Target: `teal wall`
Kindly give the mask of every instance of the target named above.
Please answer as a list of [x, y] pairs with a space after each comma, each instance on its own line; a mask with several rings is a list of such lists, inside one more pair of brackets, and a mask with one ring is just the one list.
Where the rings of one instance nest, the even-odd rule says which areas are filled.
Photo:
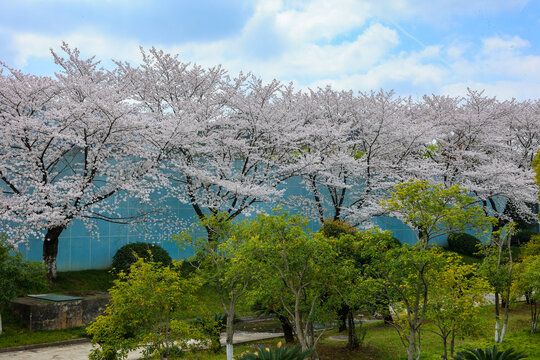
[[[76, 220], [60, 235], [57, 263], [58, 271], [66, 271], [90, 269], [100, 269], [110, 267], [112, 258], [118, 249], [123, 245], [139, 241], [156, 243], [165, 248], [174, 259], [180, 259], [188, 257], [193, 253], [190, 249], [181, 250], [171, 239], [169, 235], [178, 233], [196, 221], [196, 215], [191, 206], [181, 203], [174, 199], [168, 199], [159, 206], [166, 211], [158, 221], [148, 224], [143, 228], [132, 229], [129, 225], [112, 223], [101, 221], [96, 222], [98, 236], [91, 234], [80, 220]], [[401, 242], [414, 243], [416, 239], [413, 231], [396, 219], [384, 217], [376, 219], [376, 224], [386, 230], [390, 230]], [[19, 250], [30, 260], [41, 260], [43, 239], [39, 238], [33, 238], [28, 243], [19, 245]], [[286, 198], [293, 196], [307, 196], [308, 194], [297, 178], [293, 178], [284, 185]], [[134, 215], [142, 207], [137, 201], [129, 200], [118, 209], [121, 215]], [[258, 204], [258, 211], [269, 211], [278, 204]], [[180, 220], [181, 225], [173, 225], [167, 222], [162, 222], [164, 218]], [[313, 229], [318, 228], [319, 224], [313, 223]], [[301, 210], [289, 207], [288, 210], [295, 211]], [[446, 241], [442, 239], [442, 244]]]
[[[188, 257], [193, 253], [190, 249], [181, 250], [171, 239], [171, 234], [179, 233], [196, 221], [195, 213], [190, 205], [180, 203], [175, 199], [165, 198], [157, 193], [153, 199], [164, 212], [157, 221], [147, 224], [143, 228], [133, 229], [128, 225], [111, 223], [100, 221], [96, 223], [98, 236], [92, 235], [85, 227], [81, 221], [75, 221], [60, 235], [59, 250], [57, 261], [58, 270], [63, 271], [110, 268], [112, 258], [118, 249], [125, 244], [140, 241], [157, 243], [166, 249], [174, 259], [180, 259]], [[374, 223], [384, 230], [388, 230], [403, 243], [412, 244], [416, 242], [416, 237], [413, 231], [397, 219], [388, 217], [374, 218]], [[42, 260], [42, 239], [31, 239], [28, 243], [19, 246], [26, 259], [35, 260]], [[294, 196], [310, 196], [298, 178], [293, 178], [283, 185], [285, 191], [284, 199], [289, 199]], [[132, 199], [121, 205], [119, 212], [123, 215], [133, 215], [145, 207]], [[277, 203], [258, 204], [258, 211], [268, 211], [275, 207]], [[442, 245], [446, 245], [446, 237], [437, 237], [433, 242]], [[288, 210], [298, 212], [300, 208], [284, 207]], [[163, 219], [176, 220], [177, 224], [173, 225]], [[320, 224], [312, 223], [312, 228], [316, 230]]]

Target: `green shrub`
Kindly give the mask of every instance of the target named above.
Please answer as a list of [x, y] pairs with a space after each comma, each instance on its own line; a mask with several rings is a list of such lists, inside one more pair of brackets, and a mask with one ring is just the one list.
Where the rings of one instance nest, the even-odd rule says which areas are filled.
[[272, 348], [261, 346], [260, 345], [254, 353], [250, 353], [244, 354], [237, 358], [237, 360], [302, 360], [307, 358], [313, 352], [310, 350], [302, 351], [300, 344], [293, 347], [289, 346], [281, 346], [281, 341], [276, 348]]
[[448, 238], [448, 250], [456, 252], [463, 255], [478, 257], [477, 253], [478, 251], [478, 244], [481, 244], [480, 240], [473, 236], [465, 233], [451, 233]]
[[[202, 329], [207, 336], [210, 340], [210, 348], [215, 352], [213, 353], [217, 353], [221, 350], [220, 337], [220, 333], [226, 329], [227, 323], [227, 314], [216, 314], [211, 318], [200, 317], [190, 322], [195, 325]], [[237, 323], [238, 319], [234, 317], [232, 322]]]
[[539, 234], [539, 233], [533, 230], [519, 230], [513, 235], [512, 240], [512, 245], [521, 245], [526, 243], [530, 241], [532, 237], [540, 235]]
[[514, 349], [511, 348], [503, 352], [498, 351], [497, 346], [495, 346], [491, 349], [487, 347], [484, 351], [483, 349], [478, 349], [468, 348], [463, 351], [457, 353], [455, 359], [458, 360], [516, 360], [526, 358], [527, 356], [523, 354], [514, 352]]
[[22, 254], [16, 250], [7, 240], [6, 235], [0, 234], [0, 336], [2, 333], [2, 312], [12, 299], [18, 296], [25, 295], [32, 292], [40, 291], [46, 288], [46, 268], [42, 263], [31, 261], [25, 261]]
[[[362, 236], [362, 231], [358, 231], [355, 227], [344, 221], [330, 219], [326, 219], [322, 225], [320, 231], [325, 237], [330, 238], [338, 238], [343, 235], [351, 235]], [[395, 246], [398, 247], [402, 245], [400, 241], [396, 238], [390, 235], [391, 241], [391, 247]]]
[[142, 348], [143, 356], [162, 359], [171, 356], [177, 356], [177, 346], [185, 351], [198, 342], [202, 345], [208, 344], [209, 340], [204, 330], [195, 324], [179, 320], [177, 314], [183, 311], [199, 309], [200, 301], [195, 295], [202, 282], [197, 278], [181, 278], [178, 262], [170, 266], [158, 266], [158, 264], [138, 259], [131, 267], [129, 273], [121, 273], [110, 290], [111, 300], [103, 314], [99, 316], [86, 329], [94, 346], [88, 358], [94, 360], [125, 359], [129, 351]]
[[330, 238], [338, 238], [342, 235], [346, 235], [347, 234], [352, 235], [356, 233], [357, 229], [351, 225], [346, 222], [337, 220], [326, 219], [322, 225], [320, 230], [325, 237]]
[[125, 272], [129, 271], [131, 265], [137, 261], [135, 254], [146, 261], [151, 261], [155, 263], [159, 263], [164, 266], [168, 266], [172, 264], [172, 260], [168, 253], [163, 248], [156, 244], [140, 242], [128, 244], [119, 249], [113, 257], [112, 266], [114, 272], [118, 274], [121, 270]]

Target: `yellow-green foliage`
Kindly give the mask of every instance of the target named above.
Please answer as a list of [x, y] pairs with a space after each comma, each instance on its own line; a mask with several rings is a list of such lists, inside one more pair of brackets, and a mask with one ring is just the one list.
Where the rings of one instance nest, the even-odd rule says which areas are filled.
[[480, 234], [488, 232], [494, 219], [486, 216], [482, 208], [477, 205], [475, 200], [467, 195], [466, 190], [458, 185], [447, 188], [438, 184], [433, 184], [428, 181], [412, 180], [396, 185], [391, 193], [389, 198], [381, 203], [386, 210], [402, 217], [405, 223], [412, 227], [417, 234], [418, 240], [421, 245], [426, 247], [432, 238], [454, 232], [461, 232], [473, 230]]
[[129, 274], [121, 272], [118, 279], [114, 281], [114, 286], [110, 289], [111, 301], [104, 314], [98, 317], [95, 322], [88, 327], [87, 331], [92, 337], [92, 343], [99, 346], [94, 348], [90, 356], [91, 359], [125, 358], [130, 350], [140, 347], [145, 347], [144, 351], [147, 356], [161, 356], [170, 354], [173, 347], [173, 341], [183, 349], [188, 349], [188, 339], [206, 340], [206, 336], [204, 331], [184, 321], [177, 320], [177, 313], [196, 306], [198, 301], [194, 294], [200, 286], [199, 280], [195, 278], [184, 279], [180, 274], [180, 263], [176, 263], [171, 267], [156, 266], [158, 264], [139, 260], [131, 266]]
[[519, 297], [523, 295], [528, 296], [531, 318], [531, 333], [535, 333], [537, 330], [539, 317], [538, 306], [540, 302], [540, 239], [536, 238], [527, 243], [522, 252], [523, 256], [523, 259], [521, 263], [516, 264], [516, 278], [512, 285], [513, 293]]
[[540, 186], [540, 150], [538, 150], [534, 159], [532, 163], [533, 169], [535, 173], [535, 180], [536, 184]]
[[[486, 304], [486, 293], [490, 293], [492, 289], [486, 279], [476, 276], [477, 270], [475, 265], [465, 265], [457, 254], [447, 253], [445, 257], [446, 262], [441, 270], [435, 274], [435, 281], [432, 285], [430, 297], [428, 303], [427, 319], [436, 325], [435, 333], [440, 336], [443, 341], [443, 358], [448, 358], [447, 351], [448, 340], [463, 334], [471, 335], [480, 329], [479, 321], [480, 306]], [[451, 346], [449, 355], [453, 355], [453, 350]]]

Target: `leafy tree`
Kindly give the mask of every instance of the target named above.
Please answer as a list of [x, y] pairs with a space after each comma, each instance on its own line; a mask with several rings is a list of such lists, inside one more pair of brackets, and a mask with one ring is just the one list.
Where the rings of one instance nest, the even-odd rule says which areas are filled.
[[388, 293], [388, 297], [393, 299], [392, 306], [394, 310], [394, 325], [407, 352], [409, 360], [420, 357], [420, 331], [429, 314], [429, 305], [440, 275], [445, 269], [446, 259], [438, 249], [429, 249], [430, 241], [437, 236], [465, 230], [488, 231], [493, 220], [485, 215], [482, 209], [476, 205], [474, 200], [467, 195], [465, 189], [456, 185], [449, 188], [426, 181], [411, 180], [396, 185], [388, 200], [383, 201], [382, 205], [390, 212], [397, 215], [416, 232], [418, 241], [413, 247], [406, 246], [379, 253], [372, 245], [373, 262], [371, 266], [373, 275], [379, 278], [382, 286]]
[[[484, 257], [480, 267], [480, 271], [494, 289], [495, 315], [495, 342], [499, 343], [503, 341], [505, 336], [508, 322], [509, 312], [509, 307], [511, 296], [511, 288], [513, 280], [513, 269], [514, 263], [511, 248], [511, 239], [515, 229], [515, 223], [511, 222], [504, 228], [492, 232], [489, 243], [481, 247], [481, 251]], [[505, 308], [501, 315], [501, 307]]]
[[446, 235], [459, 231], [475, 230], [480, 233], [489, 231], [494, 219], [485, 216], [483, 209], [479, 207], [474, 199], [468, 196], [465, 189], [457, 185], [447, 188], [442, 185], [429, 183], [430, 181], [410, 180], [396, 185], [390, 195], [389, 199], [382, 201], [382, 204], [388, 212], [396, 215], [414, 230], [417, 236], [419, 246], [426, 249], [434, 237]]
[[377, 242], [370, 242], [365, 247], [372, 255], [372, 260], [367, 269], [373, 278], [377, 280], [379, 289], [386, 292], [386, 297], [391, 300], [392, 315], [394, 320], [391, 324], [396, 330], [405, 349], [409, 360], [419, 359], [421, 351], [421, 328], [426, 323], [429, 313], [429, 302], [435, 290], [435, 286], [445, 265], [445, 259], [442, 252], [437, 248], [427, 249], [420, 245], [410, 246], [406, 245], [396, 248], [391, 248], [386, 251], [380, 251], [377, 246]]
[[522, 261], [516, 265], [516, 278], [514, 283], [512, 284], [514, 293], [527, 296], [530, 309], [531, 321], [531, 333], [535, 333], [537, 331], [539, 315], [538, 308], [538, 304], [540, 301], [540, 238], [535, 238], [528, 243], [527, 243], [522, 251], [523, 257]]
[[189, 244], [196, 252], [192, 259], [203, 282], [217, 290], [223, 310], [226, 315], [226, 337], [227, 359], [232, 360], [233, 353], [234, 320], [236, 304], [247, 292], [253, 280], [254, 271], [247, 264], [244, 253], [240, 249], [249, 236], [254, 236], [251, 230], [251, 222], [247, 220], [236, 224], [229, 221], [227, 213], [219, 213], [213, 216], [204, 217], [200, 224], [204, 228], [209, 230], [213, 235], [211, 239], [207, 237], [197, 237], [187, 233], [175, 237], [180, 244]]
[[[436, 279], [431, 290], [432, 294], [429, 300], [427, 317], [437, 328], [432, 331], [442, 339], [444, 352], [442, 358], [444, 360], [454, 357], [454, 341], [457, 334], [462, 333], [472, 334], [479, 326], [478, 320], [481, 306], [487, 303], [485, 295], [490, 292], [491, 288], [486, 280], [476, 275], [477, 271], [476, 267], [472, 265], [464, 265], [460, 257], [455, 254], [447, 254], [445, 258], [446, 262], [442, 271], [436, 274]], [[448, 356], [448, 345], [450, 345], [450, 353]]]
[[329, 240], [320, 235], [307, 232], [308, 219], [278, 209], [269, 214], [259, 214], [251, 224], [252, 235], [241, 249], [247, 255], [245, 264], [255, 275], [258, 282], [254, 297], [259, 298], [268, 294], [278, 298], [294, 325], [298, 340], [303, 350], [314, 349], [324, 330], [315, 336], [313, 322], [328, 323], [333, 320], [333, 304], [341, 300], [338, 294], [338, 285], [351, 278], [350, 274], [354, 273], [354, 268], [350, 262], [340, 258]]
[[30, 261], [24, 261], [21, 253], [15, 250], [13, 246], [7, 242], [5, 235], [0, 235], [0, 328], [0, 336], [2, 333], [2, 312], [12, 299], [18, 296], [26, 294], [30, 292], [35, 292], [43, 290], [46, 286], [46, 271], [44, 265], [39, 263]]
[[[535, 177], [535, 184], [536, 182], [537, 186], [540, 186], [540, 148], [536, 153], [532, 162], [532, 166], [534, 171]], [[540, 193], [539, 196], [540, 198]]]
[[[355, 313], [362, 310], [371, 312], [375, 312], [376, 303], [380, 294], [375, 291], [377, 285], [364, 273], [364, 266], [370, 263], [370, 256], [364, 251], [362, 237], [384, 237], [391, 238], [389, 234], [374, 230], [358, 231], [353, 227], [343, 221], [327, 220], [321, 228], [321, 233], [331, 240], [331, 244], [337, 253], [340, 260], [350, 262], [354, 268], [351, 279], [337, 285], [338, 290], [342, 300], [337, 312], [343, 325], [343, 330], [348, 329], [348, 340], [347, 347], [353, 349], [359, 347], [361, 342], [358, 337], [354, 320]], [[388, 313], [383, 310], [382, 313]]]
[[111, 300], [103, 315], [99, 316], [87, 329], [88, 334], [92, 336], [92, 345], [99, 345], [93, 348], [90, 359], [125, 359], [129, 351], [144, 346], [144, 354], [162, 359], [173, 357], [176, 345], [184, 350], [190, 347], [189, 339], [194, 339], [204, 343], [207, 339], [207, 332], [193, 324], [177, 319], [176, 312], [197, 307], [198, 301], [194, 294], [201, 284], [197, 278], [183, 278], [180, 274], [181, 262], [176, 262], [170, 267], [164, 267], [157, 264], [140, 259], [132, 265], [128, 274], [121, 272], [110, 290]]

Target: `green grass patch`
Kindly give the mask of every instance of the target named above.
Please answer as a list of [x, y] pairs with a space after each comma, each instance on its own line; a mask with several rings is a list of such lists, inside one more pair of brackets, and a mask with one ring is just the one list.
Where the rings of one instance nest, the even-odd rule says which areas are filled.
[[94, 292], [105, 292], [113, 286], [114, 275], [109, 272], [109, 270], [83, 270], [81, 271], [59, 272], [57, 276], [49, 286], [48, 292], [54, 293], [71, 294], [82, 294]]
[[4, 331], [2, 335], [0, 335], [0, 348], [12, 347], [35, 344], [41, 344], [59, 341], [61, 341], [82, 338], [86, 336], [84, 327], [62, 330], [53, 330], [31, 331], [12, 324], [4, 326]]

